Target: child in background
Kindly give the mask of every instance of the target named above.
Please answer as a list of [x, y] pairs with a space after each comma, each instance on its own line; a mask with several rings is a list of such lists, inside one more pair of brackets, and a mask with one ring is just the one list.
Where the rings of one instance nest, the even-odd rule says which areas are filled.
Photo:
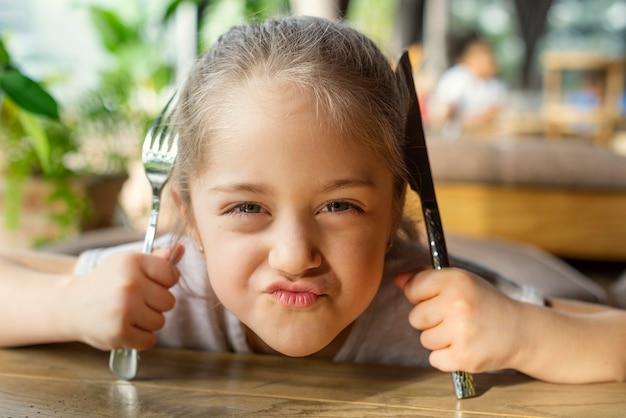
[[498, 67], [490, 45], [475, 33], [471, 33], [456, 41], [452, 48], [453, 65], [443, 73], [433, 92], [429, 105], [431, 121], [435, 126], [444, 126], [444, 132], [457, 131], [457, 135], [464, 130], [475, 130], [488, 127], [493, 123], [506, 103], [507, 88], [497, 75]]
[[178, 101], [176, 125], [179, 135], [179, 154], [170, 184], [186, 230], [182, 236], [162, 236], [153, 255], [140, 254], [140, 244], [85, 252], [76, 259], [36, 253], [6, 253], [0, 260], [3, 273], [0, 283], [0, 346], [13, 346], [77, 340], [103, 350], [122, 348], [148, 349], [154, 345], [208, 350], [322, 357], [342, 361], [432, 366], [444, 371], [462, 370], [476, 372], [510, 368], [553, 382], [584, 382], [617, 380], [626, 378], [626, 313], [606, 307], [552, 301], [553, 307], [544, 307], [540, 290], [456, 268], [431, 270], [427, 253], [402, 217], [407, 178], [401, 151], [408, 100], [405, 85], [376, 46], [366, 37], [342, 23], [311, 17], [286, 17], [230, 30], [197, 62]]

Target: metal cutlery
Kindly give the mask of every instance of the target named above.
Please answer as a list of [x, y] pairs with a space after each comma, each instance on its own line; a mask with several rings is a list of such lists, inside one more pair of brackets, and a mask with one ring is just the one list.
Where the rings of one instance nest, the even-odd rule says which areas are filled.
[[[142, 150], [142, 161], [144, 169], [152, 190], [152, 200], [149, 221], [142, 249], [142, 253], [151, 253], [155, 236], [160, 207], [161, 193], [170, 176], [177, 154], [177, 145], [178, 135], [170, 128], [171, 118], [174, 111], [176, 94], [169, 99], [166, 105], [149, 130], [144, 140]], [[139, 352], [134, 349], [119, 349], [110, 351], [109, 368], [119, 379], [130, 380], [136, 376], [139, 365]]]
[[[415, 88], [411, 65], [408, 53], [406, 50], [400, 58], [396, 70], [403, 74], [410, 96], [410, 104], [407, 115], [405, 135], [404, 154], [409, 174], [409, 185], [419, 195], [425, 224], [432, 263], [435, 269], [442, 269], [450, 266], [442, 225], [433, 183], [419, 103]], [[461, 371], [452, 372], [453, 383], [455, 392], [458, 399], [468, 398], [475, 396], [475, 391], [472, 374]]]

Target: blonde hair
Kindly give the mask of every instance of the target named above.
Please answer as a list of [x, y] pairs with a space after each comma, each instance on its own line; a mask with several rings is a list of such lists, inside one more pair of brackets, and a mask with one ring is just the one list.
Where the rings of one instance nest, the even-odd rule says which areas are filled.
[[183, 205], [190, 205], [189, 181], [203, 171], [211, 149], [210, 144], [222, 127], [222, 117], [234, 103], [229, 102], [229, 92], [233, 87], [263, 79], [289, 82], [311, 94], [330, 129], [337, 130], [344, 136], [358, 141], [378, 157], [396, 178], [396, 190], [393, 204], [396, 220], [400, 219], [406, 186], [405, 167], [401, 149], [407, 103], [406, 90], [384, 55], [370, 39], [343, 23], [312, 17], [286, 17], [273, 19], [262, 23], [232, 28], [217, 41], [194, 66], [178, 101], [176, 125], [179, 135], [179, 153], [172, 180]]

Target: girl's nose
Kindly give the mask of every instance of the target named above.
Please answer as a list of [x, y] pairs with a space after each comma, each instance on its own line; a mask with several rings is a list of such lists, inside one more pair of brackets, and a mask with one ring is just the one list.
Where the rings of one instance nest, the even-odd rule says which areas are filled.
[[286, 222], [282, 225], [276, 225], [276, 229], [273, 236], [273, 244], [268, 257], [269, 266], [289, 277], [294, 277], [301, 276], [309, 270], [320, 267], [322, 263], [322, 256], [314, 242], [314, 235], [312, 230], [302, 223], [292, 222]]

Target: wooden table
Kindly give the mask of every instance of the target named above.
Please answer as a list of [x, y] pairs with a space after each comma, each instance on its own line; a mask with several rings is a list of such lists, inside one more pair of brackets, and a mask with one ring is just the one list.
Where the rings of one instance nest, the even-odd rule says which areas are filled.
[[343, 364], [307, 359], [292, 359], [269, 356], [222, 354], [192, 351], [156, 349], [142, 353], [142, 361], [138, 379], [131, 382], [116, 381], [107, 368], [108, 354], [80, 345], [71, 344], [0, 350], [0, 417], [88, 417], [98, 416], [119, 417], [266, 416], [363, 417], [367, 416], [458, 417], [506, 416], [511, 417], [626, 417], [626, 384], [556, 385], [539, 382], [517, 374], [488, 374], [474, 376], [479, 397], [458, 401], [454, 396], [449, 374], [420, 368]]

